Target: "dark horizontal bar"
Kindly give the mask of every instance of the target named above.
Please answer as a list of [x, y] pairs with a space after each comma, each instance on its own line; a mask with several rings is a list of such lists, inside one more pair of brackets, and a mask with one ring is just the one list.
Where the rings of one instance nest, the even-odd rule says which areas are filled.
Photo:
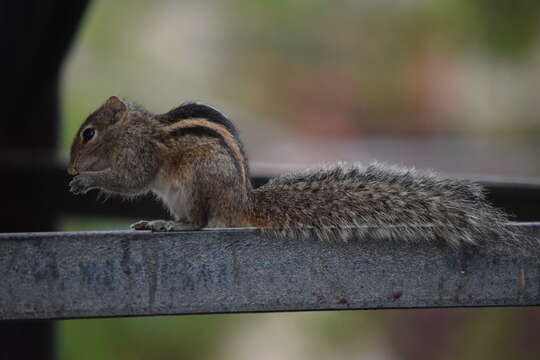
[[[159, 203], [151, 196], [142, 197], [132, 201], [126, 202], [116, 197], [112, 197], [105, 201], [97, 201], [97, 196], [95, 192], [84, 195], [75, 196], [68, 191], [68, 184], [71, 178], [66, 172], [63, 165], [49, 164], [45, 166], [23, 166], [19, 163], [8, 163], [4, 168], [0, 169], [0, 177], [7, 178], [12, 177], [15, 171], [23, 179], [38, 179], [44, 192], [44, 199], [51, 203], [51, 210], [63, 214], [106, 217], [108, 216], [147, 219], [168, 217], [167, 213]], [[496, 182], [491, 179], [483, 179], [478, 177], [474, 179], [486, 186], [488, 200], [498, 207], [513, 215], [513, 221], [540, 221], [540, 184], [514, 183], [505, 182], [503, 178]], [[268, 181], [268, 176], [252, 176], [252, 182], [255, 188]]]
[[[0, 319], [49, 319], [183, 314], [362, 309], [540, 305], [540, 259], [505, 249], [472, 251], [460, 251], [423, 244], [418, 245], [381, 241], [352, 241], [348, 243], [332, 243], [313, 240], [264, 239], [256, 229], [226, 229], [175, 233], [111, 232], [0, 234]], [[523, 228], [534, 236], [540, 236], [540, 223], [511, 225]]]
[[[34, 183], [38, 182], [43, 194], [41, 201], [46, 201], [50, 203], [49, 209], [59, 214], [66, 214], [80, 216], [114, 217], [135, 218], [161, 218], [168, 217], [166, 210], [152, 196], [144, 196], [127, 202], [117, 197], [113, 196], [105, 201], [97, 199], [97, 192], [90, 192], [89, 194], [76, 196], [69, 192], [68, 182], [73, 178], [68, 175], [63, 165], [51, 163], [38, 166], [33, 165], [23, 166], [19, 163], [7, 163], [6, 167], [0, 169], [0, 177], [6, 179], [13, 178], [15, 173], [21, 179], [34, 179]], [[253, 185], [257, 187], [265, 183], [269, 178], [256, 176], [251, 178]]]

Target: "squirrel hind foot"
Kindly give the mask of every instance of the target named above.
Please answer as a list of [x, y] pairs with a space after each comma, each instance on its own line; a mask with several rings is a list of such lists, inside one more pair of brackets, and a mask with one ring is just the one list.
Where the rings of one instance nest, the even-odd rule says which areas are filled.
[[192, 224], [181, 223], [173, 221], [161, 220], [153, 220], [149, 221], [144, 220], [134, 223], [129, 227], [133, 230], [148, 230], [154, 232], [165, 232], [182, 231], [195, 230], [199, 230], [203, 227]]

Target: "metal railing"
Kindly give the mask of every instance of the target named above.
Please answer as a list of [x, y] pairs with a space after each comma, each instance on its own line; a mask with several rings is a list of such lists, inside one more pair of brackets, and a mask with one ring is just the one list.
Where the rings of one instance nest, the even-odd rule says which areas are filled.
[[[540, 259], [507, 249], [481, 250], [457, 250], [425, 244], [408, 245], [404, 243], [368, 240], [344, 243], [309, 240], [268, 239], [260, 235], [258, 229], [222, 229], [174, 233], [122, 232], [32, 233], [0, 234], [0, 315], [0, 319], [50, 319], [180, 314], [405, 308], [540, 305]], [[524, 228], [533, 236], [540, 236], [540, 222], [510, 226]]]

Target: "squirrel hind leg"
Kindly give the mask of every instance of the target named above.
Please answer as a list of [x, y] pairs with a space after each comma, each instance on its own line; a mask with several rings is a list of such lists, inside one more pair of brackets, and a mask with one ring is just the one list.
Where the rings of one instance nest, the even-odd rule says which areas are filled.
[[204, 227], [201, 225], [185, 223], [165, 220], [153, 220], [149, 221], [144, 220], [136, 222], [129, 227], [133, 230], [148, 230], [154, 232], [167, 232], [180, 231], [199, 230]]

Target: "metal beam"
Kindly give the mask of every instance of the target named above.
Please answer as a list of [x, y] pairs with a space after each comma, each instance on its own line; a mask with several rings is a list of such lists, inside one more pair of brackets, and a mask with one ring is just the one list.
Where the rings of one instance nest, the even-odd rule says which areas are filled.
[[[256, 229], [227, 229], [172, 233], [120, 232], [0, 234], [0, 319], [47, 319], [211, 313], [400, 308], [540, 305], [540, 260], [505, 249], [467, 252], [432, 246], [370, 241], [342, 243], [327, 243], [314, 240], [288, 240], [263, 238]], [[536, 236], [540, 236], [540, 223], [518, 225]]]

